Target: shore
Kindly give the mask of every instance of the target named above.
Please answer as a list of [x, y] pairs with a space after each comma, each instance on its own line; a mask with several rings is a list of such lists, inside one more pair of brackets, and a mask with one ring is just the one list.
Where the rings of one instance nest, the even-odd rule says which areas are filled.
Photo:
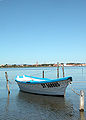
[[[27, 64], [21, 64], [19, 65], [15, 64], [9, 65], [11, 64], [2, 64], [4, 65], [0, 65], [0, 68], [19, 68], [23, 67], [21, 68], [30, 67], [57, 67], [57, 64], [35, 64], [31, 65]], [[81, 67], [79, 66], [86, 66], [86, 64], [84, 63], [69, 63], [63, 64], [65, 63], [60, 63], [59, 66], [63, 66], [64, 65], [66, 67], [77, 66]]]

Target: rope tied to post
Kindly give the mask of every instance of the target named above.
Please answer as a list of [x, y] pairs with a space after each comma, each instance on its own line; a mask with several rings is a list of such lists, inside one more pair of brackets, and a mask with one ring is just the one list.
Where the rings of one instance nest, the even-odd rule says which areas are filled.
[[78, 94], [70, 85], [71, 90], [76, 94], [80, 96], [79, 92]]
[[8, 80], [10, 84], [15, 84], [15, 80], [12, 81]]

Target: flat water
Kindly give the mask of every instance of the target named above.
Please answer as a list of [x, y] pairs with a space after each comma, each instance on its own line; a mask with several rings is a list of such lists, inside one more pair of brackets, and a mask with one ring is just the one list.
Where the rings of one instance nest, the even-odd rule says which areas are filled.
[[[63, 97], [59, 97], [47, 96], [37, 95], [26, 93], [20, 91], [16, 82], [15, 83], [15, 79], [16, 75], [30, 75], [40, 77], [42, 77], [42, 72], [44, 69], [45, 73], [45, 77], [48, 78], [52, 79], [56, 79], [56, 67], [42, 67], [40, 68], [0, 68], [0, 120], [85, 120], [86, 116], [86, 95], [85, 96], [85, 111], [83, 112], [79, 112], [79, 110], [80, 96], [79, 96], [72, 91], [71, 88], [72, 87], [77, 93], [80, 93], [80, 90], [84, 90], [85, 94], [86, 94], [86, 67], [65, 67], [65, 76], [72, 76], [73, 80], [73, 82], [70, 87], [69, 85], [66, 90], [66, 94], [64, 98]], [[8, 92], [6, 86], [5, 72], [9, 73], [8, 74], [8, 79], [12, 82], [8, 84], [11, 92], [9, 96], [8, 97]], [[62, 77], [62, 70], [60, 67], [60, 77]]]

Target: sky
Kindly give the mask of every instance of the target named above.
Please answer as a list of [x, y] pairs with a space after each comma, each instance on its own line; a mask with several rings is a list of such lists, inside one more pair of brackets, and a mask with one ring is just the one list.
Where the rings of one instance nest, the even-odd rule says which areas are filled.
[[65, 62], [63, 63], [72, 62], [77, 62], [86, 63], [86, 0], [0, 0], [0, 64], [35, 64], [38, 60], [38, 63], [50, 63]]

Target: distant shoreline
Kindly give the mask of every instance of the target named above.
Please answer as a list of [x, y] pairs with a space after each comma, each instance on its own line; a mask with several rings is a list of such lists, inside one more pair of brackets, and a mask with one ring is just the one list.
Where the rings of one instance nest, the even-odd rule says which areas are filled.
[[[22, 68], [35, 67], [57, 67], [57, 64], [36, 64], [32, 65], [24, 64], [20, 65], [14, 64], [12, 65], [6, 64], [4, 65], [0, 65], [0, 68]], [[84, 63], [69, 63], [63, 64], [65, 63], [60, 63], [59, 66], [63, 66], [64, 64], [64, 67], [75, 67], [76, 66], [81, 67], [82, 66], [86, 66], [86, 64]]]

